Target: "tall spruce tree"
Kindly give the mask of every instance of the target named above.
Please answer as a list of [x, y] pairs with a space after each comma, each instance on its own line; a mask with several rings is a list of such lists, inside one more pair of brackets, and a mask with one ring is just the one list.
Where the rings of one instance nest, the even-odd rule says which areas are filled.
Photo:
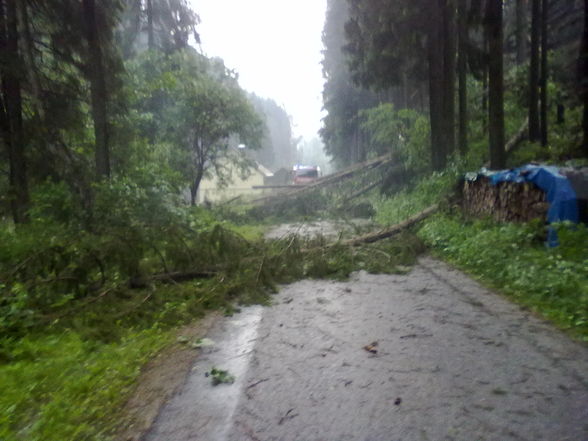
[[487, 0], [486, 22], [489, 52], [488, 56], [489, 62], [489, 134], [490, 166], [494, 169], [500, 169], [505, 167], [506, 158], [505, 151], [504, 104], [503, 52], [503, 9], [502, 0]]
[[27, 211], [29, 200], [26, 153], [26, 142], [23, 130], [23, 111], [21, 78], [24, 71], [24, 67], [19, 47], [19, 40], [20, 32], [18, 25], [16, 0], [0, 0], [0, 78], [2, 90], [0, 101], [0, 126], [3, 142], [8, 154], [9, 172], [9, 197], [13, 220], [17, 223], [25, 222], [27, 218]]

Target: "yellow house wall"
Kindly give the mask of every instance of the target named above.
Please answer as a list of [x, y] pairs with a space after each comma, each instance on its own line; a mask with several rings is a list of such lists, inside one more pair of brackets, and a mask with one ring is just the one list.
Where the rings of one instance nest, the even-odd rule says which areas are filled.
[[202, 179], [198, 192], [197, 199], [197, 203], [201, 203], [206, 200], [210, 202], [218, 202], [240, 196], [251, 196], [253, 197], [262, 195], [264, 190], [256, 189], [251, 188], [254, 186], [260, 186], [264, 185], [264, 177], [262, 173], [256, 169], [252, 169], [251, 175], [246, 179], [241, 179], [237, 173], [233, 173], [233, 178], [232, 183], [225, 188], [221, 189], [217, 188], [218, 180], [215, 176], [211, 178]]

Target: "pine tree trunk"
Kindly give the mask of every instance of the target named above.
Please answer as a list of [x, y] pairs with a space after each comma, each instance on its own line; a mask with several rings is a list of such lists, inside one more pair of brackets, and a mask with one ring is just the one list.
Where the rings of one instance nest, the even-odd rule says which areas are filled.
[[583, 101], [583, 138], [582, 153], [584, 157], [588, 158], [588, 0], [584, 0], [584, 31], [581, 46], [578, 65], [579, 71], [580, 95]]
[[431, 137], [431, 157], [433, 170], [439, 171], [444, 169], [446, 165], [446, 158], [444, 152], [442, 131], [443, 121], [442, 117], [443, 109], [443, 95], [442, 91], [443, 83], [443, 61], [440, 30], [441, 26], [439, 18], [440, 12], [437, 0], [434, 0], [431, 15], [431, 24], [429, 28], [428, 46], [429, 70], [428, 68], [429, 84], [429, 102]]
[[505, 147], [503, 95], [504, 94], [503, 75], [503, 55], [502, 0], [488, 0], [487, 7], [486, 22], [489, 47], [489, 133], [490, 165], [492, 169], [501, 169], [505, 167]]
[[4, 60], [10, 60], [11, 64], [1, 63], [2, 93], [3, 104], [2, 131], [4, 140], [8, 150], [10, 202], [13, 219], [15, 223], [22, 223], [27, 221], [27, 211], [29, 203], [29, 198], [25, 149], [25, 139], [23, 130], [21, 84], [17, 69], [22, 65], [18, 47], [18, 38], [19, 34], [17, 21], [16, 0], [5, 0], [0, 2], [0, 54], [4, 55]]
[[462, 156], [466, 155], [468, 151], [468, 121], [467, 98], [467, 10], [467, 0], [458, 0], [458, 76], [459, 90], [458, 94], [459, 98], [459, 151]]
[[[482, 80], [482, 113], [483, 117], [482, 126], [484, 133], [488, 130], [488, 62], [486, 58], [483, 65]], [[488, 42], [487, 27], [484, 27], [483, 45], [484, 49], [484, 53], [487, 58], [488, 52]]]
[[541, 141], [542, 146], [547, 146], [548, 142], [548, 95], [547, 91], [548, 77], [548, 31], [547, 27], [548, 21], [548, 0], [542, 0], [541, 9], [541, 64], [540, 87], [541, 94], [540, 115]]
[[107, 94], [102, 50], [96, 18], [96, 6], [94, 0], [83, 0], [83, 6], [85, 25], [85, 30], [88, 47], [88, 57], [87, 64], [91, 93], [91, 111], [94, 124], [95, 142], [95, 157], [96, 173], [98, 178], [106, 178], [110, 176], [110, 158], [108, 134], [107, 107]]
[[516, 61], [518, 65], [523, 64], [526, 58], [526, 48], [527, 44], [526, 37], [526, 0], [516, 0]]
[[442, 88], [443, 96], [443, 130], [444, 146], [443, 153], [446, 157], [452, 154], [455, 149], [455, 84], [456, 58], [455, 35], [456, 31], [455, 26], [455, 9], [454, 0], [441, 0], [440, 5], [443, 17], [442, 30], [443, 34], [441, 39], [443, 46], [443, 84]]
[[155, 47], [154, 40], [153, 17], [153, 13], [152, 0], [147, 0], [146, 4], [147, 22], [148, 45], [148, 50], [153, 50]]
[[539, 100], [539, 64], [540, 20], [540, 0], [532, 0], [531, 33], [531, 52], [529, 86], [529, 140], [533, 142], [540, 140]]

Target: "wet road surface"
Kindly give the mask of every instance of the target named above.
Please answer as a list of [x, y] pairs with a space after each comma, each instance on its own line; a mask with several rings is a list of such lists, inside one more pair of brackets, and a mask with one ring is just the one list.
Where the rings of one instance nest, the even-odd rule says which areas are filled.
[[[521, 441], [588, 441], [588, 347], [574, 342], [560, 332], [439, 261], [426, 257], [407, 275], [371, 275], [359, 272], [349, 282], [303, 281], [284, 287], [273, 299], [273, 306], [248, 308], [233, 317], [219, 320], [207, 336], [216, 343], [198, 355], [183, 388], [164, 406], [144, 441], [348, 441]], [[205, 373], [213, 367], [227, 369], [238, 378], [234, 384], [213, 385]], [[364, 346], [377, 341], [376, 353], [368, 352]]]

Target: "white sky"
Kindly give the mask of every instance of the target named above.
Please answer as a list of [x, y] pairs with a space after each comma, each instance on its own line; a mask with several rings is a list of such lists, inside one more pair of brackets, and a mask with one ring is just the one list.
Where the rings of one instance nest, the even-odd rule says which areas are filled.
[[323, 81], [321, 68], [322, 48], [321, 36], [326, 12], [326, 0], [190, 0], [194, 11], [199, 14], [201, 22], [198, 28], [204, 53], [209, 56], [218, 56], [224, 59], [225, 65], [239, 73], [239, 82], [243, 88], [260, 96], [273, 99], [286, 110], [293, 120], [293, 134], [309, 139], [315, 136], [321, 125], [322, 111], [322, 93]]

